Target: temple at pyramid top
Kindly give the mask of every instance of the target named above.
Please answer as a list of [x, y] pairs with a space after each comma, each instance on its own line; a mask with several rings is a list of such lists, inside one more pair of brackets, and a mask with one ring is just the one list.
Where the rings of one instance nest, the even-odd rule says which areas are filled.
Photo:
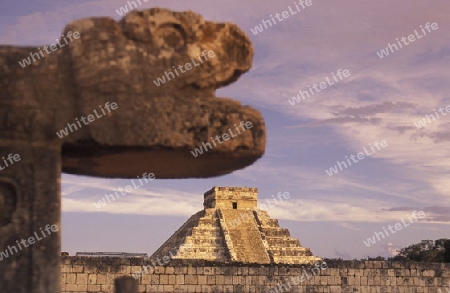
[[213, 187], [212, 189], [204, 193], [204, 209], [210, 208], [233, 209], [252, 209], [257, 207], [257, 188], [237, 187]]
[[258, 192], [257, 188], [239, 187], [213, 187], [212, 189], [204, 193], [204, 209], [193, 215], [153, 254], [152, 258], [170, 257], [176, 259], [202, 259], [211, 261], [228, 262], [255, 263], [265, 264], [270, 263], [301, 264], [312, 263], [322, 259], [312, 255], [311, 251], [307, 248], [302, 247], [298, 239], [292, 238], [288, 230], [280, 227], [277, 219], [271, 219], [267, 212], [257, 208], [257, 202]]

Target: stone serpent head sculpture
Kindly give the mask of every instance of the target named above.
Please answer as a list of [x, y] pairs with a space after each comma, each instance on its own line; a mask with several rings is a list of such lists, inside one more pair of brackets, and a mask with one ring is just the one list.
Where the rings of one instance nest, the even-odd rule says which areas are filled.
[[[164, 9], [154, 8], [142, 11], [132, 11], [119, 22], [107, 17], [81, 19], [68, 24], [63, 32], [63, 36], [77, 32], [78, 38], [24, 68], [17, 64], [37, 48], [0, 47], [0, 81], [6, 89], [1, 95], [0, 109], [10, 115], [6, 122], [12, 125], [10, 136], [62, 145], [62, 170], [71, 173], [109, 177], [134, 177], [145, 172], [153, 172], [157, 178], [209, 177], [228, 173], [251, 164], [265, 152], [265, 126], [260, 113], [254, 109], [227, 98], [215, 98], [215, 89], [234, 82], [251, 67], [253, 51], [249, 38], [235, 24], [206, 21], [198, 14], [191, 12], [174, 12]], [[248, 121], [252, 124], [251, 128], [222, 143], [215, 140], [213, 148], [196, 157], [190, 152]], [[88, 115], [93, 115], [95, 110], [100, 116], [86, 124]], [[58, 137], [56, 133], [65, 128], [69, 134]], [[114, 111], [106, 110], [113, 102], [116, 107]]]

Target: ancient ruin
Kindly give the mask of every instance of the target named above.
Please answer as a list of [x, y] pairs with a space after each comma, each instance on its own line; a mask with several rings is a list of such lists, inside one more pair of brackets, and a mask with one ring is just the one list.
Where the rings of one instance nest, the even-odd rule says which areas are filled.
[[233, 262], [267, 264], [271, 263], [280, 264], [308, 264], [322, 260], [321, 258], [313, 256], [310, 250], [301, 246], [299, 240], [291, 237], [288, 229], [280, 228], [277, 220], [270, 217], [267, 211], [262, 210], [257, 208], [257, 199], [258, 195], [257, 188], [237, 187], [213, 187], [212, 189], [204, 193], [204, 209], [189, 218], [150, 258], [155, 259], [170, 255], [174, 259], [199, 259], [217, 262]]
[[[142, 11], [132, 11], [119, 22], [107, 17], [86, 18], [66, 25], [63, 36], [73, 35], [74, 39], [47, 56], [37, 47], [0, 46], [0, 157], [13, 158], [0, 173], [0, 251], [5, 253], [0, 261], [0, 287], [3, 292], [25, 293], [54, 293], [60, 291], [60, 230], [26, 247], [15, 247], [23, 239], [28, 239], [49, 225], [60, 226], [60, 185], [61, 171], [74, 174], [118, 178], [135, 178], [149, 172], [154, 173], [156, 178], [185, 178], [218, 176], [248, 166], [263, 155], [265, 148], [265, 127], [261, 114], [256, 110], [228, 98], [217, 98], [214, 90], [234, 82], [252, 66], [253, 48], [248, 37], [235, 24], [206, 21], [198, 14], [191, 12], [174, 12], [164, 9], [156, 8]], [[225, 140], [198, 157], [192, 156], [191, 151], [204, 145], [211, 137], [222, 136], [242, 122], [251, 122], [252, 127], [233, 138]], [[183, 65], [186, 70], [182, 75], [167, 74], [171, 79], [164, 84], [156, 85], [154, 81]], [[35, 57], [30, 66], [22, 67], [18, 62], [31, 56]], [[188, 70], [188, 63], [195, 65]]]

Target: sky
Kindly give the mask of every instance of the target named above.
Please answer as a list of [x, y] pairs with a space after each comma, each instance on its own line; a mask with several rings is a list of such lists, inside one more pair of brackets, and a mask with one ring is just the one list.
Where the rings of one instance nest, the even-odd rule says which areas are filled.
[[[263, 115], [267, 129], [267, 142], [265, 155], [252, 165], [224, 176], [205, 179], [154, 179], [113, 202], [97, 208], [95, 204], [114, 189], [130, 184], [130, 179], [108, 179], [62, 174], [62, 250], [73, 254], [83, 251], [152, 253], [192, 215], [203, 208], [203, 193], [215, 186], [245, 186], [258, 188], [260, 204], [281, 192], [289, 192], [291, 197], [267, 209], [268, 213], [315, 255], [322, 257], [348, 259], [395, 255], [397, 249], [428, 239], [450, 238], [450, 60], [450, 2], [446, 0], [420, 1], [314, 0], [298, 12], [293, 1], [270, 1], [266, 0], [226, 1], [203, 0], [187, 1], [142, 1], [137, 10], [160, 7], [178, 11], [191, 10], [200, 14], [207, 20], [236, 23], [251, 39], [255, 52], [252, 69], [232, 84], [215, 92], [217, 96], [233, 98], [260, 111]], [[121, 0], [74, 1], [38, 0], [27, 3], [3, 0], [0, 21], [0, 43], [22, 46], [37, 46], [54, 43], [69, 22], [85, 17], [107, 17], [120, 20], [119, 10], [128, 2]], [[369, 245], [364, 244], [373, 234], [399, 222], [402, 228]], [[276, 22], [256, 34], [255, 27], [271, 20], [271, 14]], [[300, 91], [307, 91], [315, 85], [311, 95], [293, 103]], [[408, 221], [414, 211], [423, 211], [426, 216]], [[275, 19], [275, 13], [288, 12], [282, 21]], [[397, 45], [397, 49], [385, 51], [389, 43]], [[436, 25], [428, 31], [425, 27], [427, 23]], [[338, 70], [347, 74], [341, 78], [337, 76]]]

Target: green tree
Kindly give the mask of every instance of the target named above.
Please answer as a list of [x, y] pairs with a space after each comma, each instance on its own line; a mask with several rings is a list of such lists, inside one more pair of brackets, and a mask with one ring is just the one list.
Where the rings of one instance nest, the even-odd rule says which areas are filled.
[[432, 240], [422, 240], [420, 243], [411, 245], [407, 247], [401, 249], [398, 255], [391, 260], [407, 260], [421, 262], [446, 262], [450, 263], [450, 239], [443, 238], [434, 241]]
[[445, 241], [444, 246], [445, 251], [444, 252], [444, 262], [446, 263], [450, 263], [450, 240], [447, 239], [447, 241]]

